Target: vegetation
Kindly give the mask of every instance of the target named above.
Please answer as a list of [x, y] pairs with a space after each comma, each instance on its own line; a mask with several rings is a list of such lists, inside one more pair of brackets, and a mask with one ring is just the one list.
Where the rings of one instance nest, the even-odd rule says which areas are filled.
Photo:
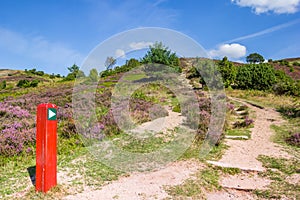
[[68, 70], [71, 72], [62, 80], [67, 81], [71, 81], [76, 79], [74, 78], [80, 78], [85, 77], [85, 75], [83, 71], [79, 70], [79, 67], [75, 64], [70, 67], [68, 67]]
[[260, 63], [264, 62], [265, 58], [264, 60], [263, 56], [257, 53], [252, 53], [250, 54], [246, 57], [246, 61], [249, 63]]
[[[217, 83], [221, 77], [214, 77], [215, 70], [219, 70], [227, 92], [231, 96], [238, 97], [253, 101], [257, 101], [264, 106], [274, 107], [288, 120], [287, 124], [272, 127], [277, 134], [273, 140], [289, 148], [298, 151], [300, 142], [300, 110], [299, 106], [300, 82], [287, 75], [285, 71], [277, 70], [273, 67], [274, 61], [265, 64], [261, 58], [253, 56], [248, 60], [249, 64], [236, 65], [225, 57], [221, 61], [213, 62], [205, 59], [200, 65], [190, 66], [186, 69], [182, 67], [176, 54], [160, 43], [154, 43], [143, 58], [139, 60], [132, 58], [126, 61], [125, 65], [113, 67], [117, 61], [109, 56], [105, 65], [107, 69], [99, 73], [95, 68], [91, 69], [87, 78], [76, 64], [68, 68], [69, 73], [65, 78], [54, 74], [48, 75], [41, 71], [33, 69], [22, 72], [10, 72], [0, 83], [0, 157], [0, 171], [3, 175], [0, 180], [0, 198], [11, 198], [11, 194], [21, 191], [26, 191], [26, 198], [31, 199], [40, 198], [60, 198], [67, 193], [67, 187], [82, 188], [86, 185], [93, 185], [96, 189], [101, 187], [104, 182], [117, 179], [122, 173], [108, 167], [93, 159], [86, 148], [88, 144], [82, 142], [82, 135], [77, 131], [72, 111], [73, 80], [80, 77], [83, 82], [98, 82], [98, 86], [95, 94], [86, 94], [89, 99], [96, 98], [95, 109], [98, 123], [92, 126], [87, 125], [87, 130], [96, 140], [109, 139], [118, 147], [124, 150], [135, 153], [151, 153], [171, 142], [182, 130], [177, 127], [173, 130], [168, 130], [168, 134], [160, 133], [155, 137], [141, 139], [134, 137], [119, 128], [116, 123], [111, 108], [112, 89], [119, 80], [136, 82], [148, 80], [147, 74], [141, 71], [126, 77], [125, 72], [136, 69], [143, 64], [152, 64], [156, 63], [170, 66], [178, 72], [184, 71], [189, 79], [195, 79], [205, 86]], [[185, 123], [192, 122], [197, 124], [197, 134], [193, 143], [180, 159], [187, 159], [194, 158], [199, 160], [199, 150], [209, 126], [211, 114], [211, 108], [210, 98], [201, 90], [194, 90], [200, 112], [189, 115], [184, 108], [186, 102], [180, 105], [180, 100], [173, 91], [161, 84], [145, 84], [132, 93], [129, 104], [130, 117], [138, 125], [167, 115], [166, 106], [186, 117]], [[35, 194], [34, 189], [26, 190], [28, 175], [26, 168], [35, 165], [35, 122], [36, 106], [44, 102], [51, 102], [58, 105], [58, 166], [61, 171], [65, 170], [73, 176], [70, 186], [61, 185], [53, 189], [49, 195]], [[168, 193], [172, 196], [180, 197], [203, 198], [207, 191], [216, 191], [222, 189], [218, 182], [219, 176], [223, 174], [238, 174], [240, 170], [233, 168], [226, 169], [209, 166], [205, 167], [195, 174], [195, 178], [185, 181], [182, 185], [167, 188]], [[287, 193], [287, 197], [294, 197], [299, 188], [284, 181], [282, 177], [297, 173], [299, 162], [294, 160], [280, 159], [263, 156], [258, 157], [268, 171], [259, 175], [268, 177], [275, 181], [270, 190], [254, 192], [260, 197], [269, 198], [281, 198], [280, 192]], [[223, 134], [221, 139], [208, 156], [210, 160], [220, 158], [225, 147], [222, 140], [223, 136], [244, 136], [251, 137], [250, 129], [253, 125], [254, 120], [249, 109], [235, 102], [230, 101], [227, 105], [227, 115]], [[294, 61], [292, 65], [296, 72], [299, 62]], [[196, 115], [200, 116], [199, 122], [193, 122]], [[206, 80], [200, 75], [214, 78]], [[270, 168], [280, 170], [279, 175]], [[282, 189], [278, 190], [278, 185], [283, 185]], [[283, 61], [286, 66], [292, 63]], [[273, 195], [271, 190], [277, 190]]]
[[21, 80], [17, 83], [17, 87], [24, 88], [33, 87], [37, 87], [39, 82], [39, 80], [27, 81], [29, 80]]
[[235, 82], [236, 82], [236, 87], [240, 89], [246, 89], [265, 90], [270, 90], [272, 87], [276, 82], [275, 70], [274, 69], [271, 65], [267, 64], [249, 64], [238, 67], [238, 70]]
[[1, 83], [0, 81], [0, 90], [5, 89], [7, 85], [6, 86], [6, 81], [4, 79]]
[[181, 70], [179, 59], [176, 54], [177, 53], [173, 53], [166, 47], [160, 42], [158, 43], [153, 44], [155, 45], [150, 46], [150, 49], [142, 59], [141, 58], [141, 63], [146, 64], [153, 63], [166, 65], [171, 67], [175, 69], [177, 72], [181, 72], [182, 68]]
[[227, 57], [225, 57], [220, 61], [218, 63], [218, 69], [222, 76], [224, 85], [225, 87], [229, 87], [233, 85], [235, 82], [237, 75], [237, 69], [233, 64], [233, 63], [229, 61]]

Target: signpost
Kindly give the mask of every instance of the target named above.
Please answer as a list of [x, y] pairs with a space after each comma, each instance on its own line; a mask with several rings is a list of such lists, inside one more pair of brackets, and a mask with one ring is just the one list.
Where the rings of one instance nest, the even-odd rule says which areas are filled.
[[57, 184], [57, 106], [53, 104], [47, 103], [38, 105], [37, 109], [36, 134], [36, 191], [40, 191], [45, 193], [54, 186], [58, 185]]

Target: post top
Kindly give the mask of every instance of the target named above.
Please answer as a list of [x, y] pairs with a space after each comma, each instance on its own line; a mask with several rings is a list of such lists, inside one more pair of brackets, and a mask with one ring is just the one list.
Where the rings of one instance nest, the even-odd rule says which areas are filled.
[[56, 110], [57, 106], [57, 105], [50, 103], [42, 103], [37, 106], [39, 107], [51, 108], [55, 108]]

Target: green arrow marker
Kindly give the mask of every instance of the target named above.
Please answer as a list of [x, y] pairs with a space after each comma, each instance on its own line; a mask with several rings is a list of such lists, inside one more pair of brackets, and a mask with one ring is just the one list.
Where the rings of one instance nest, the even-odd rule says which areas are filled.
[[48, 120], [57, 120], [57, 110], [54, 108], [48, 108], [48, 112], [47, 117], [48, 115]]

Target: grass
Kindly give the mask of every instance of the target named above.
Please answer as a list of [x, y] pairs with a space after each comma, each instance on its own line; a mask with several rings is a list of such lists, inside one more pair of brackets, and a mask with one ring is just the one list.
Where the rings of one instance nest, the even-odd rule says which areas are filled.
[[289, 159], [291, 160], [285, 159], [275, 158], [267, 156], [259, 156], [258, 160], [262, 162], [264, 167], [268, 170], [259, 174], [261, 176], [272, 180], [272, 183], [268, 187], [268, 189], [264, 190], [255, 190], [254, 193], [259, 198], [263, 198], [272, 199], [270, 198], [279, 199], [300, 199], [300, 184], [293, 184], [286, 181], [286, 180], [290, 175], [298, 173], [299, 174], [300, 165], [300, 161], [295, 159]]
[[278, 108], [283, 106], [290, 105], [294, 102], [300, 100], [300, 97], [296, 97], [284, 95], [276, 95], [270, 92], [261, 91], [253, 90], [226, 90], [226, 94], [229, 96], [248, 100], [251, 102], [256, 103], [262, 106], [267, 107]]
[[176, 186], [171, 187], [167, 187], [165, 188], [169, 195], [172, 196], [172, 199], [176, 198], [181, 199], [191, 198], [196, 199], [204, 199], [206, 196], [206, 192], [209, 192], [222, 189], [218, 182], [220, 174], [218, 170], [215, 170], [211, 168], [206, 168], [208, 169], [202, 169], [197, 172], [192, 179], [190, 179], [186, 180], [183, 184]]
[[147, 77], [144, 73], [139, 73], [141, 74], [136, 73], [138, 74], [129, 74], [123, 77], [123, 80], [129, 81], [133, 81], [140, 80]]
[[271, 157], [267, 156], [260, 155], [258, 158], [258, 160], [262, 162], [264, 167], [269, 168], [276, 169], [282, 172], [287, 175], [290, 175], [296, 173], [300, 170], [300, 161], [295, 159], [276, 158]]
[[28, 168], [32, 166], [35, 166], [35, 157], [34, 155], [30, 155], [28, 156], [24, 156], [22, 157], [18, 156], [7, 158], [1, 157], [0, 159], [2, 160], [0, 168], [0, 175], [1, 173], [0, 183], [1, 187], [0, 188], [0, 198], [4, 198], [8, 195], [10, 195], [16, 192], [17, 191], [22, 191], [28, 187], [31, 183], [29, 177], [29, 175], [27, 169]]
[[[134, 136], [126, 134], [119, 135], [121, 136], [119, 137], [114, 139], [114, 144], [120, 148], [121, 148], [126, 151], [128, 151], [134, 153], [149, 153], [157, 150], [158, 149], [163, 147], [163, 146], [168, 144], [170, 142], [165, 142], [166, 140], [163, 135], [163, 133], [161, 133], [159, 134], [163, 136], [161, 137], [153, 136], [146, 138], [138, 138]], [[172, 138], [168, 139], [171, 140], [171, 139]]]
[[240, 128], [238, 129], [234, 129], [226, 130], [226, 133], [225, 134], [229, 136], [247, 136], [250, 140], [251, 136], [251, 131], [247, 128]]

